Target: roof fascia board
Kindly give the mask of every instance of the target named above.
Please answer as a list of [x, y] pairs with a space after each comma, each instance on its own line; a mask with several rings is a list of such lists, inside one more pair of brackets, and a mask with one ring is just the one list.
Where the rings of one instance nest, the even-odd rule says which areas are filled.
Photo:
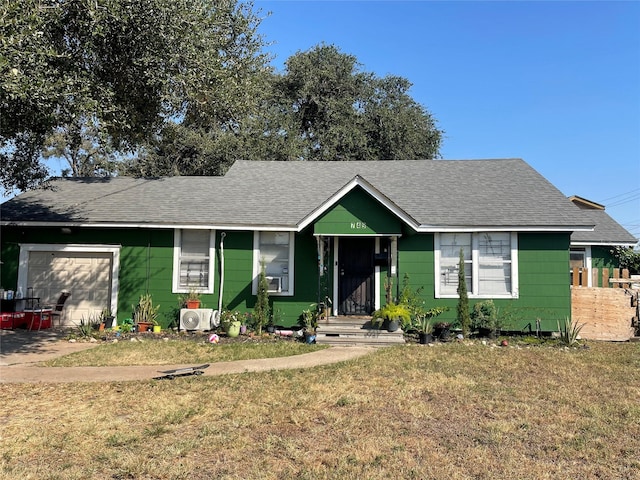
[[24, 227], [41, 227], [60, 228], [64, 227], [83, 228], [129, 228], [152, 229], [199, 229], [253, 231], [291, 231], [295, 232], [299, 229], [291, 226], [271, 225], [235, 225], [213, 224], [209, 225], [197, 224], [147, 224], [125, 223], [84, 223], [62, 222], [0, 222], [1, 226]]
[[620, 242], [600, 242], [594, 241], [590, 242], [584, 241], [573, 241], [569, 243], [572, 246], [608, 246], [615, 247], [613, 246], [628, 247], [633, 247], [638, 243]]
[[345, 196], [356, 187], [360, 187], [386, 208], [400, 219], [406, 224], [415, 230], [417, 229], [417, 222], [403, 210], [362, 177], [357, 175], [322, 204], [299, 222], [298, 227], [298, 231], [302, 230], [319, 218], [323, 214], [335, 205]]
[[585, 231], [593, 231], [595, 227], [581, 226], [524, 226], [520, 225], [504, 226], [430, 226], [421, 226], [416, 229], [418, 233], [458, 232], [486, 232], [490, 231], [499, 232], [562, 232]]

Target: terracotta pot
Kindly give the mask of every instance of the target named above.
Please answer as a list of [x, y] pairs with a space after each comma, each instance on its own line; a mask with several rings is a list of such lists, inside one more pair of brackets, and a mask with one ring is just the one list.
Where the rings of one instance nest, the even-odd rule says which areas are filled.
[[152, 323], [146, 322], [138, 322], [137, 324], [138, 332], [145, 332], [149, 330], [153, 325]]
[[199, 300], [187, 300], [186, 303], [186, 308], [191, 309], [198, 309], [200, 306], [201, 301]]

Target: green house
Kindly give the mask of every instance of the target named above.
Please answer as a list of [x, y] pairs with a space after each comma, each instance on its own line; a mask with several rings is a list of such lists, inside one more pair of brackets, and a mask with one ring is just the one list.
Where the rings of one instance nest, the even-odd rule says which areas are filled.
[[404, 284], [419, 294], [427, 306], [450, 306], [442, 318], [455, 317], [460, 249], [463, 253], [467, 286], [471, 303], [492, 298], [516, 330], [531, 328], [538, 318], [543, 329], [555, 330], [557, 320], [571, 315], [568, 268], [572, 233], [593, 231], [594, 223], [548, 181], [521, 159], [454, 161], [447, 160], [322, 162], [237, 161], [224, 177], [117, 178], [67, 178], [52, 180], [50, 189], [29, 191], [1, 204], [2, 288], [17, 290], [51, 304], [63, 289], [71, 292], [64, 321], [72, 325], [85, 315], [110, 307], [120, 321], [131, 316], [132, 306], [143, 292], [151, 293], [166, 326], [179, 314], [178, 296], [194, 288], [201, 292], [205, 308], [251, 311], [255, 303], [258, 275], [263, 264], [270, 287], [270, 297], [277, 325], [292, 326], [311, 303], [326, 303], [334, 315], [368, 315], [385, 303], [385, 284], [396, 297]]

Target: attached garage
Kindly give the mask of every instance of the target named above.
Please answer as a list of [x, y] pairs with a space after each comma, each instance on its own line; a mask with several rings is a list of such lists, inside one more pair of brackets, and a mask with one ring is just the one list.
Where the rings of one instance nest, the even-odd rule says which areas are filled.
[[106, 307], [115, 312], [117, 287], [117, 266], [119, 249], [115, 247], [78, 246], [42, 245], [21, 245], [20, 262], [21, 273], [20, 278], [26, 279], [26, 283], [21, 286], [25, 294], [40, 298], [40, 305], [54, 305], [62, 292], [67, 291], [72, 293], [65, 305], [63, 319], [65, 325], [78, 325], [82, 318], [88, 319], [90, 315], [99, 315]]

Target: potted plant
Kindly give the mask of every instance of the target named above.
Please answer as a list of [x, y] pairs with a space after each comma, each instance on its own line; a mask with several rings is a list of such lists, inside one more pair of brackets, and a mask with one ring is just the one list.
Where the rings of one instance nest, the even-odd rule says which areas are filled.
[[316, 341], [317, 329], [318, 325], [319, 311], [316, 304], [311, 304], [309, 309], [304, 310], [300, 318], [300, 324], [304, 332], [305, 338], [305, 343], [311, 344]]
[[399, 329], [401, 324], [405, 326], [410, 324], [411, 320], [409, 309], [404, 305], [390, 302], [380, 309], [375, 311], [372, 316], [372, 323], [378, 328], [386, 327], [389, 332], [393, 332]]
[[433, 342], [433, 326], [432, 319], [423, 314], [418, 315], [413, 324], [414, 329], [418, 332], [420, 344], [427, 344]]
[[242, 319], [242, 314], [237, 311], [224, 310], [220, 316], [220, 322], [223, 328], [229, 337], [234, 338], [239, 336], [242, 324], [241, 317]]
[[182, 305], [186, 308], [191, 309], [195, 309], [200, 308], [201, 301], [200, 297], [200, 293], [196, 290], [192, 288], [188, 293], [181, 296], [180, 299]]
[[113, 323], [115, 318], [112, 314], [110, 309], [108, 308], [104, 308], [101, 314], [101, 323], [104, 323], [104, 328], [109, 329], [113, 327]]
[[450, 335], [451, 323], [449, 322], [439, 322], [434, 325], [433, 333], [433, 337], [441, 341], [447, 341]]
[[448, 310], [448, 307], [434, 307], [430, 309], [419, 311], [416, 315], [412, 327], [418, 332], [419, 338], [419, 343], [424, 344], [433, 342], [434, 318]]
[[138, 303], [134, 308], [134, 320], [137, 326], [138, 332], [144, 332], [157, 323], [158, 309], [159, 311], [160, 306], [154, 306], [151, 294], [148, 293], [141, 295]]

